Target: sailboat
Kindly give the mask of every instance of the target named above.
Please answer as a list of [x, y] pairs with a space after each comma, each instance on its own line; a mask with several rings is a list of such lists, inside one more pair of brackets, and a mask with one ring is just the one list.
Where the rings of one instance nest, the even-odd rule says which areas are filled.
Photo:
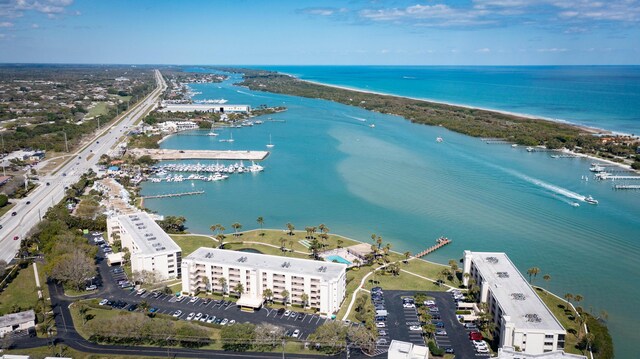
[[230, 134], [230, 138], [228, 139], [220, 139], [219, 142], [234, 142], [234, 140], [231, 132]]
[[268, 148], [272, 148], [276, 145], [272, 144], [271, 133], [269, 137], [270, 137], [269, 143], [265, 146]]
[[209, 131], [208, 136], [218, 136], [218, 133], [215, 132], [214, 124], [212, 121], [212, 124], [210, 132]]

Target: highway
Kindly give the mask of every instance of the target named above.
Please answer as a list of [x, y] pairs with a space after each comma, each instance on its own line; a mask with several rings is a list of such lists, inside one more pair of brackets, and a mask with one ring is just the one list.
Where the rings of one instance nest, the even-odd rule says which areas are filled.
[[[101, 156], [109, 151], [127, 132], [129, 128], [149, 110], [153, 108], [166, 88], [166, 84], [159, 71], [155, 69], [155, 75], [157, 86], [155, 90], [129, 110], [119, 121], [101, 130], [83, 147], [73, 154], [70, 161], [60, 167], [49, 175], [39, 177], [38, 187], [31, 191], [28, 196], [17, 201], [15, 206], [6, 214], [0, 218], [0, 260], [5, 260], [8, 264], [16, 255], [20, 246], [20, 241], [39, 222], [46, 213], [48, 209], [63, 199], [67, 187], [77, 182], [82, 174], [95, 167]], [[12, 215], [15, 211], [16, 215]]]

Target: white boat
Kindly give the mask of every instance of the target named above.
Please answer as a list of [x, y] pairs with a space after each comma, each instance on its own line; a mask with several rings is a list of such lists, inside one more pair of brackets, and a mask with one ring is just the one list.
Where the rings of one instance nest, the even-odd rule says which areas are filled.
[[592, 166], [588, 169], [592, 172], [602, 172], [606, 169], [605, 168], [600, 166], [596, 164]]
[[251, 172], [255, 173], [256, 172], [260, 172], [264, 170], [264, 167], [260, 165], [259, 165], [252, 161], [252, 165], [248, 167], [248, 171]]
[[443, 138], [441, 137], [437, 137], [436, 140], [436, 142], [440, 143], [443, 142]]
[[371, 128], [375, 128], [375, 123], [374, 125], [373, 123], [368, 126]]
[[515, 148], [515, 147], [519, 146], [516, 144], [512, 144], [511, 147]]
[[272, 148], [276, 145], [272, 144], [271, 133], [269, 137], [270, 137], [269, 143], [265, 146], [268, 148]]
[[209, 133], [208, 132], [208, 136], [218, 136], [218, 133], [215, 132], [214, 123], [212, 123], [211, 129]]
[[263, 121], [259, 120], [257, 120], [253, 123], [257, 125], [263, 124]]
[[590, 204], [598, 204], [598, 201], [594, 199], [591, 195], [590, 195], [586, 197], [585, 196], [584, 201]]
[[533, 152], [534, 150], [534, 148], [532, 147], [528, 147], [526, 148], [527, 152]]
[[579, 203], [575, 202], [573, 202], [572, 201], [571, 206], [575, 207], [579, 207], [580, 206]]
[[229, 142], [234, 142], [234, 140], [231, 132], [230, 134], [230, 138], [226, 141]]

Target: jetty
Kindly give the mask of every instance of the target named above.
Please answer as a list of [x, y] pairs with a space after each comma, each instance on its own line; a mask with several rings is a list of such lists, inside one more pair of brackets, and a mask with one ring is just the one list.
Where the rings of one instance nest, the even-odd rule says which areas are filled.
[[434, 246], [430, 247], [415, 255], [416, 258], [420, 258], [428, 254], [433, 252], [438, 249], [452, 242], [451, 240], [445, 237], [441, 237], [436, 240], [436, 244]]
[[155, 160], [188, 160], [192, 159], [213, 160], [235, 160], [262, 161], [270, 154], [268, 151], [255, 151], [209, 150], [186, 150], [164, 149], [132, 149], [128, 151], [136, 157], [148, 155]]
[[162, 198], [177, 197], [195, 195], [203, 194], [206, 192], [202, 191], [193, 191], [189, 192], [174, 193], [166, 194], [155, 195], [145, 196], [140, 197], [143, 199]]
[[613, 188], [617, 190], [626, 190], [631, 189], [640, 190], [640, 185], [614, 185]]

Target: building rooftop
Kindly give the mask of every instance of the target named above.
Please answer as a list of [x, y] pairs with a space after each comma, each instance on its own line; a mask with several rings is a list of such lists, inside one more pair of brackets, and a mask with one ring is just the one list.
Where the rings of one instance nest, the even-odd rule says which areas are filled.
[[491, 252], [471, 252], [475, 266], [484, 279], [489, 283], [489, 290], [502, 308], [503, 316], [509, 316], [511, 321], [519, 328], [535, 330], [556, 331], [565, 332], [565, 330], [520, 272], [505, 253]]
[[138, 212], [138, 213], [122, 215], [117, 217], [122, 228], [132, 237], [134, 242], [139, 249], [138, 253], [145, 255], [159, 255], [181, 251], [181, 249], [157, 223], [145, 212]]
[[183, 263], [188, 260], [193, 260], [197, 262], [206, 262], [224, 264], [236, 267], [250, 269], [262, 269], [291, 274], [299, 273], [303, 275], [318, 277], [324, 280], [331, 280], [340, 276], [347, 268], [346, 264], [295, 258], [285, 257], [255, 253], [201, 247], [183, 259]]
[[539, 354], [531, 354], [519, 352], [513, 348], [509, 347], [499, 348], [497, 359], [587, 359], [586, 356], [574, 354], [566, 353], [562, 351], [558, 351], [550, 352]]
[[392, 340], [388, 350], [387, 359], [428, 359], [428, 348], [424, 346], [415, 345], [411, 343], [397, 340]]
[[0, 327], [7, 327], [21, 324], [32, 321], [35, 321], [35, 314], [34, 310], [29, 310], [27, 311], [9, 314], [0, 317]]

